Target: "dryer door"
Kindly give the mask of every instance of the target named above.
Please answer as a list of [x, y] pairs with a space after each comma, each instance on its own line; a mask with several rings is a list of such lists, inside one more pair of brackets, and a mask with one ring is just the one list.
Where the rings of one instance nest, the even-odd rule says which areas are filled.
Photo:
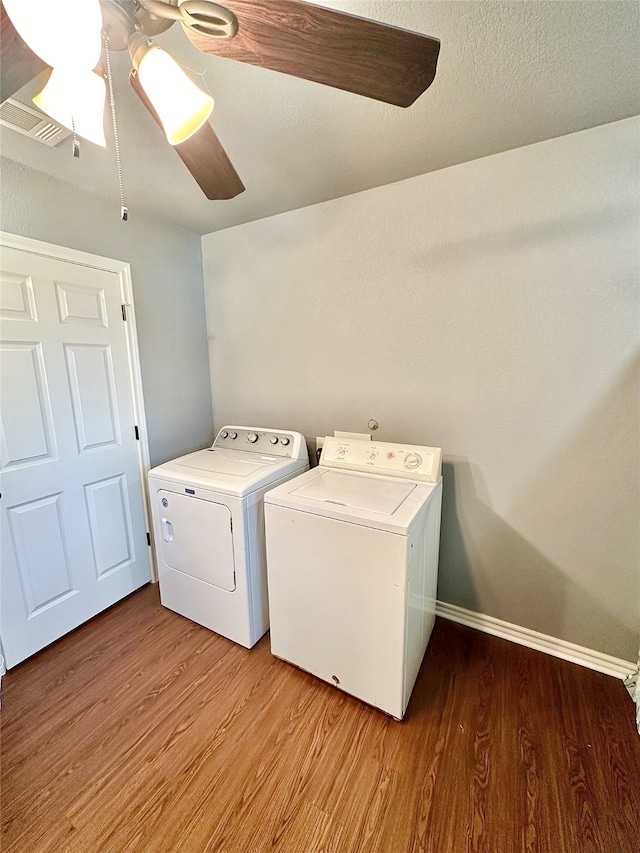
[[231, 513], [228, 507], [219, 503], [160, 489], [157, 494], [162, 556], [165, 564], [169, 567], [228, 591], [235, 590], [235, 566], [231, 522]]

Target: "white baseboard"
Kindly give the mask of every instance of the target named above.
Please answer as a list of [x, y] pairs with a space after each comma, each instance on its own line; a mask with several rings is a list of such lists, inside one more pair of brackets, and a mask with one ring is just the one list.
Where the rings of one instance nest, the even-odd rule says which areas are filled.
[[586, 667], [602, 673], [623, 679], [637, 671], [637, 664], [617, 658], [523, 627], [487, 615], [481, 614], [446, 602], [436, 601], [436, 615], [481, 631]]

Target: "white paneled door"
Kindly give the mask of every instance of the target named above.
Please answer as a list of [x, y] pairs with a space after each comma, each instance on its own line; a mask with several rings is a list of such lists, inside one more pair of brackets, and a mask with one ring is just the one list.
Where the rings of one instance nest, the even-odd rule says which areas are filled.
[[7, 666], [15, 665], [151, 580], [142, 476], [127, 336], [122, 307], [121, 278], [117, 272], [14, 248], [3, 247], [0, 254], [0, 411], [1, 496], [0, 631]]

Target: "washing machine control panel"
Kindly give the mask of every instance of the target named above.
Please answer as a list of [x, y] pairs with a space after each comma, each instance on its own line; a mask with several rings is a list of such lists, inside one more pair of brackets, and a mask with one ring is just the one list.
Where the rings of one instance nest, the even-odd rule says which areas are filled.
[[307, 457], [306, 443], [300, 433], [264, 428], [233, 426], [225, 426], [219, 432], [212, 447], [255, 452], [264, 455], [275, 456], [294, 459]]
[[435, 483], [441, 475], [441, 449], [435, 447], [404, 445], [380, 442], [369, 442], [361, 440], [345, 440], [326, 436], [319, 465], [410, 479], [416, 481]]

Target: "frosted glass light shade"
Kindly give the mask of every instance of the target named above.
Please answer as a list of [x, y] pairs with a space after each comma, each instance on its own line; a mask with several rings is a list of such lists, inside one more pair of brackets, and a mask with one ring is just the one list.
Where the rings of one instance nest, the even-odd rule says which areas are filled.
[[29, 47], [47, 64], [56, 68], [75, 68], [90, 71], [97, 65], [100, 58], [102, 18], [99, 0], [3, 0], [4, 7], [16, 30]]
[[140, 83], [160, 118], [168, 140], [174, 146], [190, 138], [207, 120], [213, 109], [213, 99], [196, 86], [168, 53], [158, 46], [153, 46], [144, 55], [139, 63], [138, 74]]
[[103, 147], [107, 146], [104, 131], [104, 113], [106, 94], [106, 85], [103, 78], [91, 71], [71, 71], [54, 68], [44, 88], [33, 99], [33, 103], [58, 122], [82, 137]]

